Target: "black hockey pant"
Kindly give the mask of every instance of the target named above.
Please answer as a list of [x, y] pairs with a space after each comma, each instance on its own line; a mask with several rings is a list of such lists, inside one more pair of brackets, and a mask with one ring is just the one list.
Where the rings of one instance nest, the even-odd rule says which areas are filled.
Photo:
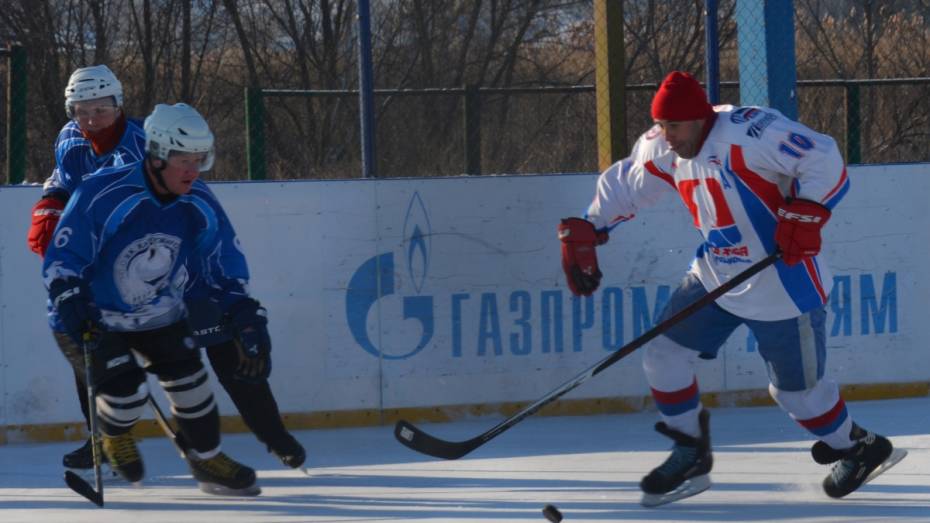
[[[180, 322], [163, 328], [141, 332], [105, 332], [101, 334], [94, 352], [94, 366], [92, 370], [97, 389], [97, 409], [101, 432], [113, 436], [128, 432], [144, 412], [149, 393], [146, 381], [146, 372], [154, 374], [165, 391], [178, 426], [193, 450], [200, 454], [207, 454], [218, 448], [220, 442], [218, 409], [209, 383], [209, 376], [201, 361], [186, 322]], [[60, 346], [74, 369], [82, 401], [82, 410], [87, 418], [86, 391], [83, 387], [84, 379], [83, 351], [65, 335], [55, 334]], [[139, 367], [132, 355], [133, 350], [143, 359], [143, 368]]]
[[[237, 349], [230, 340], [208, 347], [206, 351], [212, 367], [220, 383], [231, 399], [248, 427], [262, 443], [275, 447], [277, 442], [287, 438], [287, 431], [282, 421], [278, 406], [267, 380], [248, 382], [236, 379], [234, 375], [239, 362]], [[86, 389], [83, 379], [83, 355], [67, 334], [53, 333], [60, 349], [68, 358], [75, 370], [75, 381], [82, 412], [86, 423], [89, 417]]]

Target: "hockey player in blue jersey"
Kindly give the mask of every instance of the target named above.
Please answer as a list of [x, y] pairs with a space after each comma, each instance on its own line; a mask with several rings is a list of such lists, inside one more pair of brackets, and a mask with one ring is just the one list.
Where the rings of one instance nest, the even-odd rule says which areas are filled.
[[[55, 144], [56, 169], [44, 185], [43, 196], [34, 207], [28, 241], [30, 249], [43, 256], [65, 205], [84, 177], [101, 168], [119, 166], [142, 160], [145, 154], [145, 136], [141, 120], [126, 117], [123, 111], [123, 92], [121, 83], [105, 64], [76, 69], [69, 79], [65, 92], [65, 110], [71, 119], [61, 130]], [[237, 349], [234, 332], [198, 280], [189, 284], [185, 298], [190, 300], [191, 323], [198, 346], [204, 346], [215, 373], [250, 429], [286, 466], [297, 468], [305, 462], [305, 452], [302, 446], [285, 428], [267, 378], [271, 367], [270, 354], [252, 359]], [[75, 368], [75, 381], [83, 416], [88, 419], [87, 396], [84, 392], [82, 355], [78, 346], [66, 333], [53, 309], [48, 317], [56, 343]], [[89, 438], [82, 447], [63, 456], [63, 466], [79, 470], [92, 468], [92, 454]]]
[[697, 311], [645, 346], [642, 364], [662, 420], [655, 429], [675, 442], [669, 459], [642, 479], [643, 505], [654, 506], [699, 493], [710, 486], [709, 473], [712, 467], [708, 411], [702, 407], [694, 367], [698, 358], [712, 359], [737, 326], [746, 324], [754, 334], [768, 371], [770, 394], [783, 410], [818, 440], [811, 449], [815, 462], [834, 465], [822, 484], [827, 495], [838, 498], [849, 494], [905, 456], [886, 438], [863, 429], [853, 421], [835, 383], [825, 378], [825, 305], [833, 281], [821, 250], [821, 230], [850, 186], [845, 167], [834, 140], [786, 118], [773, 109], [756, 107], [710, 106], [701, 85], [687, 73], [673, 72], [662, 82], [650, 108], [657, 126], [638, 140], [630, 157], [612, 166], [599, 177], [596, 195], [584, 218], [567, 218], [561, 222], [562, 262], [570, 289], [576, 294], [589, 295], [596, 290], [602, 277], [595, 248], [608, 240], [608, 231], [666, 195], [674, 194], [682, 199], [704, 239], [688, 272], [657, 321], [662, 322], [756, 262], [779, 250], [781, 259], [717, 301]]
[[[146, 156], [143, 161], [101, 170], [81, 182], [66, 206], [42, 266], [49, 297], [67, 334], [78, 343], [87, 331], [97, 335], [91, 378], [97, 389], [96, 403], [105, 453], [112, 468], [128, 481], [139, 482], [144, 476], [143, 462], [130, 432], [144, 410], [148, 395], [145, 372], [156, 375], [170, 402], [173, 414], [187, 443], [186, 457], [193, 475], [206, 493], [249, 495], [259, 494], [254, 471], [221, 453], [218, 410], [186, 318], [184, 290], [189, 280], [201, 278], [235, 330], [243, 350], [257, 355], [271, 351], [264, 309], [247, 293], [248, 270], [229, 220], [210, 190], [197, 177], [213, 164], [213, 137], [205, 120], [193, 109], [185, 104], [158, 105], [144, 123]], [[133, 352], [143, 358], [144, 371], [132, 356]]]

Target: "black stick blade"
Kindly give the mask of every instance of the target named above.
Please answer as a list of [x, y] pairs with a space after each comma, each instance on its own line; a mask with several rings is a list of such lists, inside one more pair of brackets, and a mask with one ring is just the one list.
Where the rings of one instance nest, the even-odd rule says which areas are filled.
[[99, 507], [104, 507], [104, 502], [102, 493], [95, 491], [91, 485], [77, 474], [69, 470], [65, 472], [64, 479], [69, 488], [92, 502]]
[[435, 457], [451, 460], [461, 458], [482, 444], [480, 437], [460, 442], [453, 442], [440, 439], [430, 435], [405, 420], [401, 420], [396, 423], [394, 433], [397, 440], [402, 444], [415, 451]]

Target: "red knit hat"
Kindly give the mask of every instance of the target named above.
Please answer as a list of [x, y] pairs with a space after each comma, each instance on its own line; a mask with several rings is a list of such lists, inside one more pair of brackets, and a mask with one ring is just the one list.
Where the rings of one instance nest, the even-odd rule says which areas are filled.
[[651, 115], [654, 120], [681, 121], [696, 120], [708, 117], [713, 114], [713, 108], [708, 102], [705, 91], [693, 76], [685, 72], [673, 71], [664, 79], [654, 97], [651, 106]]

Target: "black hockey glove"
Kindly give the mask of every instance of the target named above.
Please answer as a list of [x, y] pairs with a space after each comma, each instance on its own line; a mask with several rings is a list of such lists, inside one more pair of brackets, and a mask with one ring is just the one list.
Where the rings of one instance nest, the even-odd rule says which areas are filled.
[[52, 282], [49, 288], [49, 297], [67, 334], [79, 345], [83, 346], [83, 333], [98, 331], [101, 317], [98, 309], [92, 300], [89, 287], [80, 279], [73, 277], [62, 279], [57, 279]]
[[239, 352], [240, 362], [233, 377], [237, 379], [248, 382], [259, 382], [268, 378], [271, 371], [271, 361], [270, 357], [271, 345], [270, 337], [267, 328], [267, 311], [255, 299], [247, 298], [234, 303], [226, 313], [227, 323], [232, 330], [235, 343]]

